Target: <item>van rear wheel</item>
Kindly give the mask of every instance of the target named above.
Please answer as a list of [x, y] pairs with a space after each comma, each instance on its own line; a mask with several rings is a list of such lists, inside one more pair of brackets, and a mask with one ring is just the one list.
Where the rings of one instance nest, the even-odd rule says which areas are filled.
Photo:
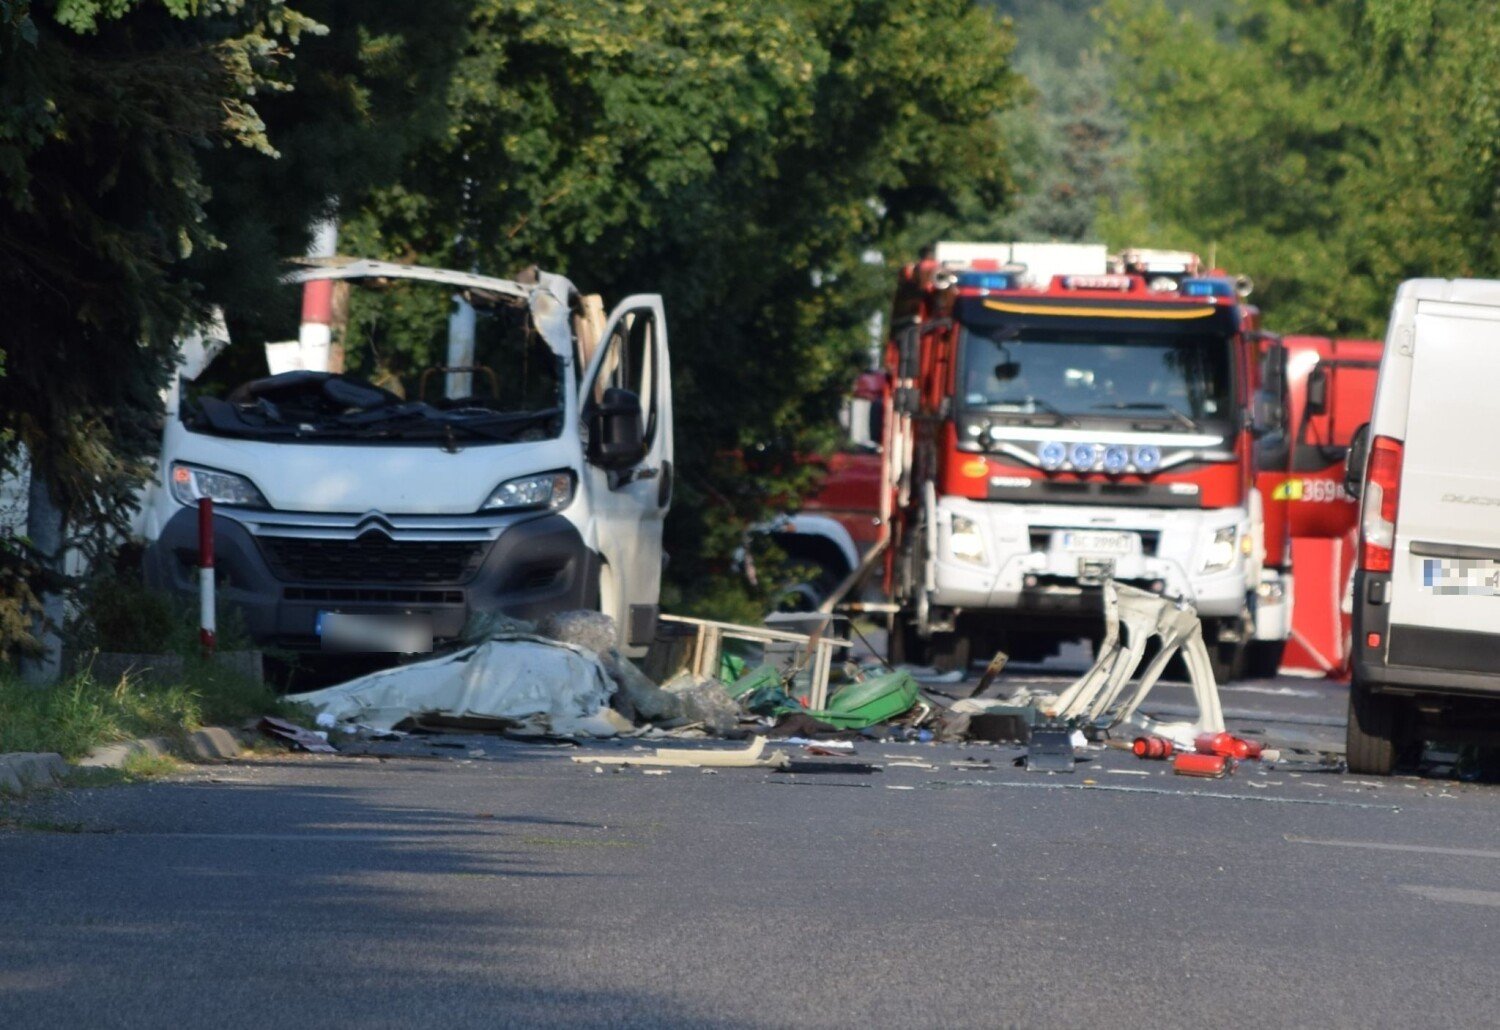
[[1354, 682], [1350, 687], [1350, 698], [1346, 737], [1346, 762], [1351, 773], [1374, 775], [1389, 775], [1395, 764], [1398, 723], [1396, 701], [1389, 697], [1375, 694], [1367, 687]]

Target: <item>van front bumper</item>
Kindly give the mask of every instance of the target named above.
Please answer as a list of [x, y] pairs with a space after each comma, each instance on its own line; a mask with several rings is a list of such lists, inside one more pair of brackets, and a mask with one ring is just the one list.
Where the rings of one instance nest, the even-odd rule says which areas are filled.
[[1500, 698], [1500, 634], [1390, 624], [1390, 575], [1360, 571], [1355, 573], [1352, 630], [1352, 669], [1354, 682], [1382, 693], [1413, 695], [1432, 694]]
[[[599, 557], [586, 546], [576, 527], [562, 515], [537, 513], [465, 519], [332, 516], [220, 511], [214, 517], [216, 588], [219, 599], [241, 619], [246, 632], [256, 644], [305, 651], [321, 647], [316, 627], [320, 612], [420, 616], [431, 621], [436, 642], [454, 641], [472, 616], [498, 613], [529, 620], [551, 612], [593, 607], [599, 575]], [[144, 564], [148, 584], [188, 599], [197, 595], [197, 511], [185, 508], [170, 518], [159, 537], [147, 546]]]

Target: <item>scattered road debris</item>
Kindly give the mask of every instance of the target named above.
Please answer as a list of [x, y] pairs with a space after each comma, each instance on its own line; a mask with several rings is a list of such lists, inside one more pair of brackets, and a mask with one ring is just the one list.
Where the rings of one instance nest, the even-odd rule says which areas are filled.
[[744, 640], [762, 644], [779, 643], [801, 644], [808, 650], [802, 660], [810, 670], [809, 708], [820, 709], [828, 697], [829, 675], [833, 651], [853, 647], [851, 641], [823, 635], [819, 630], [806, 634], [663, 614], [661, 621], [691, 627], [694, 633], [692, 656], [688, 671], [701, 678], [717, 677], [722, 667], [722, 645], [725, 640]]
[[1258, 759], [1262, 751], [1261, 745], [1246, 740], [1225, 732], [1201, 734], [1194, 738], [1194, 749], [1201, 754], [1214, 755], [1235, 759]]
[[811, 709], [807, 714], [817, 720], [839, 728], [850, 729], [863, 729], [898, 718], [918, 704], [920, 689], [917, 682], [910, 673], [904, 670], [892, 672], [840, 687], [828, 700], [826, 710]]
[[[1126, 724], [1144, 733], [1168, 737], [1187, 747], [1195, 734], [1224, 732], [1225, 726], [1218, 691], [1196, 611], [1191, 606], [1105, 578], [1102, 585], [1106, 630], [1093, 667], [1049, 703], [1038, 697], [1035, 702], [1046, 715], [1060, 721], [1076, 721], [1100, 731]], [[1170, 660], [1180, 652], [1188, 671], [1198, 716], [1193, 722], [1159, 723], [1139, 713], [1139, 707], [1159, 679]], [[1159, 648], [1127, 695], [1127, 687], [1143, 660], [1149, 641], [1160, 638]]]
[[786, 753], [778, 750], [765, 755], [767, 739], [757, 735], [746, 749], [679, 749], [658, 748], [653, 754], [631, 754], [619, 756], [572, 756], [572, 761], [596, 765], [741, 768], [760, 767], [786, 769], [791, 763]]
[[619, 734], [621, 724], [609, 718], [608, 702], [616, 687], [597, 656], [583, 648], [530, 634], [501, 633], [483, 642], [441, 657], [376, 672], [339, 685], [289, 697], [342, 724], [357, 724], [386, 731], [405, 721], [429, 717], [488, 720], [552, 734], [609, 737]]
[[731, 735], [738, 726], [741, 710], [734, 698], [730, 696], [723, 682], [715, 678], [683, 672], [664, 685], [663, 690], [677, 699], [683, 718], [700, 725], [714, 736], [725, 737]]
[[1188, 752], [1184, 752], [1173, 758], [1173, 772], [1177, 775], [1211, 778], [1221, 778], [1234, 772], [1234, 758], [1222, 755]]
[[1157, 736], [1136, 737], [1132, 744], [1132, 751], [1137, 757], [1152, 760], [1164, 760], [1173, 756], [1176, 749], [1172, 741], [1166, 738]]
[[338, 753], [338, 749], [328, 742], [326, 738], [313, 731], [273, 716], [264, 716], [258, 724], [258, 729], [266, 735], [289, 743], [295, 747], [308, 752], [317, 753]]
[[1047, 723], [1031, 727], [1024, 767], [1028, 772], [1073, 773], [1075, 765], [1075, 755], [1072, 729], [1065, 723]]

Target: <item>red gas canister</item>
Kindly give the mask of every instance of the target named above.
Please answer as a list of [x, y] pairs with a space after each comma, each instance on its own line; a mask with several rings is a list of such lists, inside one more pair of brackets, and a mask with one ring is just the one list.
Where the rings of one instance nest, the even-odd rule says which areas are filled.
[[1132, 744], [1132, 751], [1138, 757], [1146, 759], [1163, 760], [1172, 756], [1176, 750], [1173, 742], [1165, 738], [1153, 736], [1137, 737]]
[[1249, 756], [1250, 744], [1226, 732], [1210, 734], [1199, 734], [1194, 741], [1195, 749], [1202, 754], [1241, 759]]
[[1183, 753], [1176, 756], [1173, 763], [1174, 774], [1210, 778], [1221, 778], [1229, 774], [1233, 767], [1233, 760], [1227, 756], [1201, 753]]

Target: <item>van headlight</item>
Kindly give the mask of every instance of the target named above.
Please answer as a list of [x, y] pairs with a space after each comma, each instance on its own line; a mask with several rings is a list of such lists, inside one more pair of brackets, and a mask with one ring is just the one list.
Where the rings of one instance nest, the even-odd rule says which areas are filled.
[[237, 474], [174, 461], [171, 467], [169, 481], [173, 497], [184, 506], [195, 507], [202, 498], [208, 498], [217, 505], [264, 509], [269, 507], [263, 495], [247, 477]]
[[573, 474], [565, 470], [516, 478], [505, 482], [496, 487], [481, 507], [481, 511], [518, 510], [535, 509], [561, 510], [572, 502], [574, 490]]
[[950, 552], [956, 559], [978, 565], [985, 565], [987, 560], [983, 537], [978, 524], [974, 520], [954, 513], [951, 517], [949, 545]]
[[1212, 541], [1207, 549], [1202, 571], [1208, 573], [1223, 571], [1231, 567], [1236, 562], [1239, 539], [1238, 527], [1233, 526], [1222, 528], [1216, 531]]

